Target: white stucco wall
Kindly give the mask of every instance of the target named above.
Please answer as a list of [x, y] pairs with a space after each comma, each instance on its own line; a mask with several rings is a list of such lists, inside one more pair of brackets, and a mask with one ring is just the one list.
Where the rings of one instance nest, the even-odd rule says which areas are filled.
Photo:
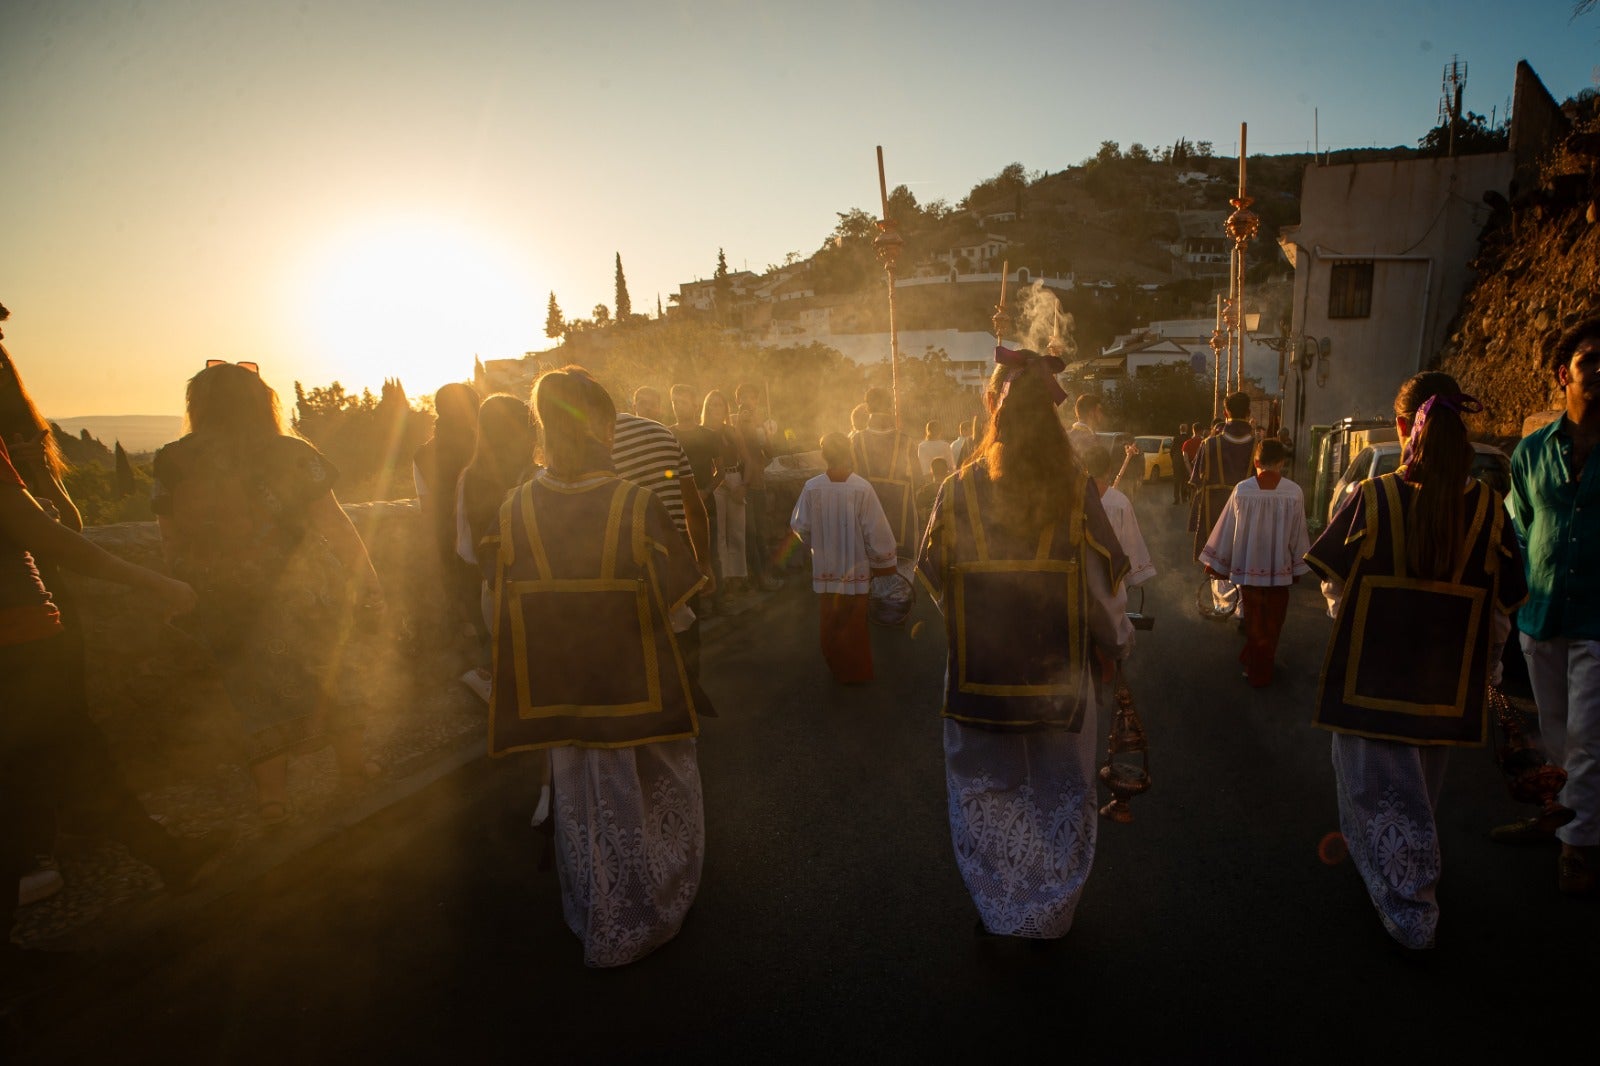
[[[1514, 165], [1510, 152], [1483, 155], [1332, 166], [1309, 165], [1304, 172], [1300, 226], [1285, 231], [1284, 241], [1296, 266], [1293, 315], [1295, 333], [1330, 339], [1332, 351], [1320, 381], [1316, 365], [1302, 375], [1292, 371], [1288, 390], [1291, 413], [1298, 386], [1305, 394], [1297, 446], [1307, 443], [1306, 427], [1352, 415], [1379, 416], [1389, 413], [1398, 384], [1436, 358], [1471, 279], [1470, 261], [1476, 253], [1478, 236], [1490, 213], [1482, 198], [1487, 190], [1507, 192]], [[1371, 311], [1365, 319], [1328, 317], [1332, 268], [1339, 263], [1365, 259], [1373, 261]]]

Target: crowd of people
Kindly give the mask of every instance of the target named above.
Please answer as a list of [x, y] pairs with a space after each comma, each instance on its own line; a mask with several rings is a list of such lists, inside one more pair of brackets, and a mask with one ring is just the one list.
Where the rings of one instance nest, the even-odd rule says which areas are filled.
[[[925, 582], [943, 616], [947, 650], [942, 717], [949, 823], [957, 865], [977, 908], [979, 935], [1055, 939], [1067, 933], [1092, 865], [1096, 839], [1096, 744], [1110, 683], [1135, 646], [1126, 593], [1156, 574], [1130, 499], [1118, 489], [1096, 396], [1080, 397], [1067, 425], [1057, 357], [999, 347], [979, 418], [961, 424], [953, 445], [929, 422], [920, 443], [899, 428], [890, 391], [869, 388], [850, 425], [819, 440], [823, 471], [804, 484], [785, 532], [769, 528], [766, 475], [772, 449], [758, 390], [637, 389], [627, 410], [578, 365], [543, 374], [527, 400], [448, 385], [435, 397], [436, 431], [415, 455], [416, 483], [453, 624], [481, 636], [485, 663], [464, 679], [487, 700], [490, 754], [524, 753], [542, 785], [533, 820], [550, 831], [565, 917], [593, 967], [632, 963], [675, 936], [698, 892], [706, 834], [695, 737], [715, 710], [701, 684], [699, 625], [708, 613], [740, 614], [756, 590], [776, 588], [789, 537], [809, 552], [823, 660], [840, 684], [873, 679], [869, 618], [903, 618], [908, 580]], [[1255, 431], [1245, 395], [1230, 395], [1215, 433], [1182, 441], [1174, 458], [1175, 501], [1187, 485], [1194, 558], [1243, 623], [1242, 673], [1251, 685], [1270, 685], [1291, 584], [1315, 571], [1335, 625], [1313, 717], [1332, 737], [1340, 827], [1387, 931], [1407, 949], [1428, 949], [1437, 936], [1439, 860], [1435, 816], [1447, 749], [1486, 741], [1486, 701], [1516, 614], [1548, 754], [1568, 775], [1558, 809], [1499, 831], [1500, 840], [1560, 838], [1559, 889], [1594, 895], [1600, 861], [1600, 589], [1582, 547], [1600, 512], [1600, 318], [1573, 327], [1549, 355], [1566, 410], [1516, 448], [1509, 502], [1468, 476], [1472, 455], [1464, 419], [1477, 405], [1444, 373], [1424, 372], [1403, 383], [1394, 405], [1404, 464], [1353, 494], [1313, 544], [1283, 442]], [[149, 859], [174, 891], [191, 886], [227, 845], [225, 838], [175, 838], [143, 812], [87, 715], [79, 618], [53, 578], [60, 567], [148, 590], [151, 608], [209, 648], [248, 746], [259, 824], [270, 829], [295, 817], [285, 783], [289, 758], [331, 744], [343, 787], [360, 791], [386, 771], [365, 747], [362, 698], [340, 669], [383, 608], [383, 591], [360, 537], [336, 501], [333, 465], [284, 425], [276, 395], [253, 364], [212, 361], [188, 382], [185, 436], [156, 453], [154, 497], [168, 573], [114, 559], [81, 537], [45, 424], [0, 348], [0, 650], [10, 696], [0, 728], [0, 885], [20, 884], [67, 807]], [[1033, 826], [1038, 846], [1018, 847], [1004, 826]]]

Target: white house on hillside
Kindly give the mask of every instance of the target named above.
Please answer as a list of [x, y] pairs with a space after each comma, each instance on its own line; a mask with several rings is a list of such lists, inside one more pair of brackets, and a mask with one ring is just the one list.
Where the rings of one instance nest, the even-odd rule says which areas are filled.
[[1308, 165], [1303, 176], [1300, 225], [1283, 228], [1279, 247], [1294, 268], [1293, 334], [1315, 340], [1319, 350], [1296, 361], [1290, 388], [1290, 412], [1303, 403], [1303, 414], [1291, 421], [1300, 447], [1308, 443], [1308, 427], [1355, 415], [1388, 416], [1398, 385], [1407, 377], [1430, 366], [1439, 355], [1473, 276], [1470, 264], [1492, 210], [1484, 197], [1509, 198], [1514, 174], [1525, 172], [1544, 148], [1543, 139], [1526, 131], [1555, 129], [1547, 117], [1560, 112], [1533, 70], [1523, 63], [1517, 69], [1510, 149], [1499, 153], [1337, 165]]

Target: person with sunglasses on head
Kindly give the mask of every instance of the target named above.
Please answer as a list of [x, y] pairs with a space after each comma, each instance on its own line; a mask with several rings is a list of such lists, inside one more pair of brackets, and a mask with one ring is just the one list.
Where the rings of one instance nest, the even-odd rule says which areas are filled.
[[316, 448], [284, 427], [277, 396], [252, 365], [213, 361], [187, 383], [187, 435], [156, 453], [152, 505], [160, 524], [165, 555], [173, 574], [193, 584], [200, 598], [193, 632], [215, 655], [223, 684], [247, 737], [250, 771], [256, 785], [259, 821], [265, 828], [282, 824], [292, 817], [286, 779], [289, 756], [332, 742], [343, 789], [358, 790], [381, 774], [381, 765], [364, 753], [365, 694], [349, 663], [358, 661], [359, 621], [382, 607], [382, 592], [364, 544], [332, 492], [338, 473]]

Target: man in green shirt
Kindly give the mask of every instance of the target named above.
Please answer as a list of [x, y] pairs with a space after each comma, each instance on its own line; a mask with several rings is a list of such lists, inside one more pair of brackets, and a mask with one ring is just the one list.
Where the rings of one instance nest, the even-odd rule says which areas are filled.
[[[1600, 459], [1595, 458], [1600, 437], [1600, 317], [1593, 317], [1568, 329], [1550, 349], [1549, 364], [1566, 397], [1564, 416], [1524, 438], [1514, 451], [1508, 506], [1524, 544], [1530, 598], [1519, 610], [1517, 622], [1540, 720], [1540, 730], [1549, 758], [1566, 769], [1568, 779], [1558, 801], [1575, 812], [1571, 821], [1554, 832], [1561, 844], [1557, 886], [1566, 894], [1590, 895], [1600, 887], [1600, 550]], [[1534, 827], [1527, 823], [1496, 831], [1496, 839], [1526, 839]]]

